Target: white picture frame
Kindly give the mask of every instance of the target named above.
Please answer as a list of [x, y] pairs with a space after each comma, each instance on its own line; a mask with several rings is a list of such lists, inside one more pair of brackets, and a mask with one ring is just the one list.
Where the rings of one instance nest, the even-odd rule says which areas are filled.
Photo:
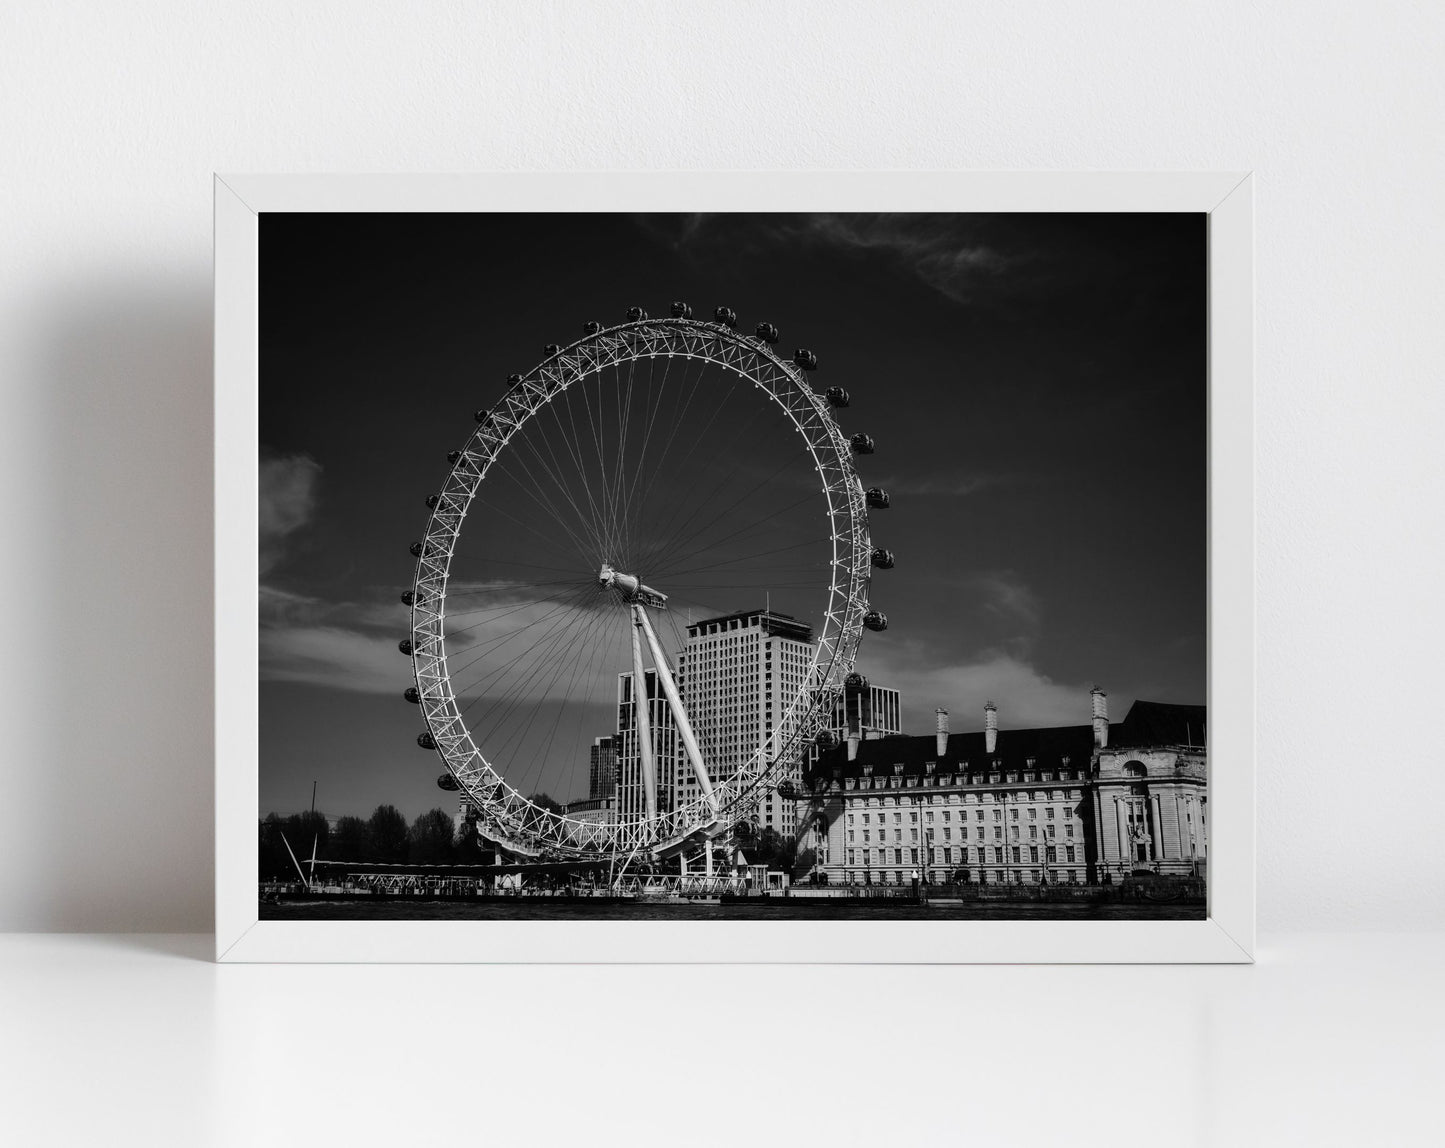
[[[1252, 219], [1252, 181], [1249, 173], [731, 173], [217, 176], [215, 180], [215, 345], [216, 957], [225, 962], [749, 962], [790, 963], [1249, 962], [1255, 951]], [[1200, 921], [571, 921], [260, 921], [257, 902], [258, 714], [258, 220], [262, 212], [496, 212], [535, 211], [1006, 212], [1208, 212], [1209, 326], [1209, 791], [1212, 810], [1207, 918]]]

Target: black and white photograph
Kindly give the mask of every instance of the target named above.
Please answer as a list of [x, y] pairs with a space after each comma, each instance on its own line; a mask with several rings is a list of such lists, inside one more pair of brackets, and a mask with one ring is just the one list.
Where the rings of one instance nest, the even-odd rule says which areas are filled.
[[1207, 597], [1207, 215], [1196, 212], [961, 214], [265, 213], [259, 224], [259, 911], [262, 920], [1204, 920], [1210, 859]]

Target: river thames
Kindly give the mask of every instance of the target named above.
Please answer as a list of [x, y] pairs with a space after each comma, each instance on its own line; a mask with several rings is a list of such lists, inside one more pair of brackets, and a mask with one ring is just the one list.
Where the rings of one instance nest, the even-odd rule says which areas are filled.
[[1043, 904], [1022, 902], [909, 903], [884, 905], [849, 899], [783, 899], [735, 904], [600, 904], [594, 907], [572, 901], [549, 905], [547, 897], [461, 901], [349, 900], [302, 900], [260, 905], [260, 920], [404, 920], [409, 921], [504, 920], [640, 920], [663, 921], [706, 920], [732, 921], [743, 920], [993, 920], [998, 921], [1205, 920], [1207, 910], [1200, 904], [1112, 903]]

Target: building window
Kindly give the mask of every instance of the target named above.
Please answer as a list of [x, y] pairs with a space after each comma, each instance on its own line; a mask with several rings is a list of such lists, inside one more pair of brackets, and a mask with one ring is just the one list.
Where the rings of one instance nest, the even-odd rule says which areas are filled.
[[1046, 819], [1052, 821], [1055, 817], [1055, 809], [1052, 807], [1048, 807], [1046, 811]]
[[1039, 859], [1039, 851], [1037, 846], [1029, 846], [1029, 858], [1030, 862], [1037, 863]]
[[1014, 863], [1018, 863], [1021, 862], [1021, 847], [1017, 846], [1013, 846], [1011, 850], [1011, 858]]
[[1075, 854], [1075, 848], [1072, 844], [1065, 847], [1065, 859], [1069, 862], [1073, 863], [1076, 859]]
[[1051, 845], [1046, 848], [1046, 860], [1050, 863], [1055, 863], [1057, 860], [1057, 849]]

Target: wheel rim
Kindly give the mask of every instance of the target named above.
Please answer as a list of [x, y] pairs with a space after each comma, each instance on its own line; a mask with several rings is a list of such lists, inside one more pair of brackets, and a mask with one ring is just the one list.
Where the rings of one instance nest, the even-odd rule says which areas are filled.
[[[866, 615], [871, 550], [865, 493], [853, 468], [851, 443], [833, 420], [825, 397], [814, 392], [798, 367], [778, 357], [765, 342], [741, 334], [723, 324], [676, 318], [639, 320], [599, 330], [553, 353], [516, 381], [466, 441], [437, 494], [417, 560], [413, 582], [410, 645], [418, 700], [432, 743], [469, 803], [477, 809], [487, 835], [522, 855], [550, 852], [582, 858], [661, 848], [713, 824], [729, 824], [772, 784], [818, 728], [855, 659]], [[661, 358], [695, 360], [728, 372], [765, 395], [803, 437], [827, 509], [832, 554], [822, 626], [812, 641], [811, 687], [796, 691], [759, 750], [742, 769], [713, 785], [721, 815], [699, 797], [654, 816], [603, 825], [533, 805], [477, 743], [453, 687], [447, 641], [452, 565], [468, 514], [494, 467], [529, 423], [574, 388], [613, 368]]]

